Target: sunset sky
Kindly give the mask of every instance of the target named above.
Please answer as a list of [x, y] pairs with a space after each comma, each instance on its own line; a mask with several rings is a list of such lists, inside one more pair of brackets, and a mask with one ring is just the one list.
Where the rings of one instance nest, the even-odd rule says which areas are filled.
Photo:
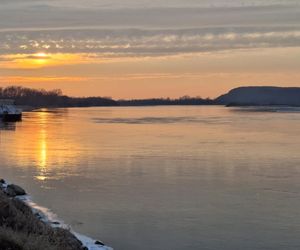
[[215, 97], [237, 86], [261, 85], [288, 86], [300, 86], [300, 0], [127, 0], [0, 0], [0, 86], [17, 85], [48, 89], [59, 88], [66, 94], [76, 96], [109, 96], [116, 98], [177, 97], [185, 95], [208, 97]]

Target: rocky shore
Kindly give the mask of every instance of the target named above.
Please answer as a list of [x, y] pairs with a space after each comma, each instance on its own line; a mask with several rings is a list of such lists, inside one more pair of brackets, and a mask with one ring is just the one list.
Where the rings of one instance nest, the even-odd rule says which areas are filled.
[[75, 233], [70, 230], [57, 221], [51, 221], [46, 219], [46, 215], [26, 204], [26, 191], [21, 187], [17, 185], [8, 183], [4, 180], [0, 178], [0, 249], [3, 250], [65, 250], [113, 250], [106, 246], [100, 241], [94, 241], [87, 237]]

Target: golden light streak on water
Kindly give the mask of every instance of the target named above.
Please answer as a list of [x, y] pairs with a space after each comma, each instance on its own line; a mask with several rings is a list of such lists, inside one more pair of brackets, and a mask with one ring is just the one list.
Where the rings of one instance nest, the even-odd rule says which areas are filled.
[[42, 130], [41, 133], [39, 145], [39, 152], [38, 156], [39, 158], [38, 163], [39, 161], [39, 167], [43, 168], [42, 169], [46, 167], [47, 163], [47, 146], [46, 135], [46, 131], [44, 130]]
[[39, 112], [38, 115], [40, 122], [42, 126], [39, 131], [38, 134], [38, 145], [36, 155], [36, 159], [39, 175], [35, 176], [35, 178], [41, 181], [45, 181], [47, 178], [47, 164], [48, 154], [47, 149], [48, 151], [47, 142], [47, 131], [45, 127], [45, 125], [48, 119], [47, 119], [48, 114], [45, 112]]

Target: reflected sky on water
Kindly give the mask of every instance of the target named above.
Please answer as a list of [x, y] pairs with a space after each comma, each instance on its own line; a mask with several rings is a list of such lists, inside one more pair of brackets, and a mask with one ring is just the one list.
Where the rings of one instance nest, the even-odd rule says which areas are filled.
[[299, 249], [300, 217], [300, 158], [299, 154], [300, 144], [300, 113], [290, 112], [259, 112], [212, 106], [191, 106], [187, 107], [125, 107], [103, 108], [46, 109], [24, 114], [24, 119], [21, 123], [0, 125], [0, 148], [1, 176], [24, 187], [33, 197], [34, 201], [54, 211], [77, 231], [102, 240], [116, 249], [129, 250], [229, 249], [286, 249]]

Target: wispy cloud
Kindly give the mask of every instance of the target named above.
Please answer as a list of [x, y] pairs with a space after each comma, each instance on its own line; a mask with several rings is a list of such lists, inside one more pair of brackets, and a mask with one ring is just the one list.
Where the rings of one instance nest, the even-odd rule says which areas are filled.
[[[21, 32], [2, 32], [0, 39], [0, 44], [1, 54], [30, 54], [38, 51], [42, 51], [50, 53], [98, 53], [99, 57], [106, 58], [118, 57], [174, 55], [182, 53], [208, 52], [226, 50], [260, 48], [285, 47], [293, 47], [300, 46], [300, 28], [291, 27], [277, 28], [273, 27], [267, 28], [244, 27], [242, 28], [218, 28], [158, 30], [125, 29], [113, 30], [103, 30], [95, 29], [87, 31], [85, 30], [46, 31], [38, 32], [33, 31]], [[33, 54], [30, 59], [35, 59]]]
[[80, 77], [68, 77], [48, 76], [41, 77], [33, 76], [7, 76], [5, 77], [0, 77], [0, 83], [11, 84], [15, 84], [34, 83], [41, 83], [50, 82], [48, 83], [55, 82], [72, 82], [70, 83], [77, 82], [81, 82], [86, 80], [86, 78]]
[[212, 51], [274, 47], [285, 47], [300, 46], [300, 2], [293, 0], [255, 0], [251, 1], [239, 0], [228, 0], [204, 1], [190, 0], [186, 1], [174, 0], [165, 2], [144, 0], [106, 0], [100, 1], [88, 0], [82, 5], [82, 1], [58, 0], [16, 0], [12, 1], [2, 0], [0, 12], [0, 54], [31, 54], [40, 51], [46, 51], [50, 53], [97, 53], [104, 57], [149, 56], [172, 55], [180, 53], [208, 52]]

